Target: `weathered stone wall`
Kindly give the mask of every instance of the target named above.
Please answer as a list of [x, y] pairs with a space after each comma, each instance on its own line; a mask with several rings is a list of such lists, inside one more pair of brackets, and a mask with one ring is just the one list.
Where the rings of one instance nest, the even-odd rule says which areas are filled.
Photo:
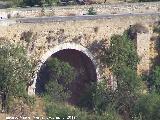
[[27, 8], [21, 9], [23, 8], [17, 9], [1, 9], [0, 12], [0, 17], [5, 18], [7, 18], [7, 14], [8, 16], [9, 14], [13, 17], [27, 17], [44, 16], [53, 16], [53, 15], [57, 16], [61, 16], [78, 15], [82, 15], [87, 13], [89, 8], [92, 7], [94, 8], [98, 15], [99, 14], [119, 14], [136, 13], [153, 13], [160, 12], [160, 2], [147, 2], [143, 3], [126, 3], [108, 4], [88, 5], [80, 6], [74, 6], [56, 7], [45, 8], [44, 12], [41, 11], [44, 11], [40, 8]]
[[[57, 44], [69, 42], [73, 42], [81, 45], [89, 49], [92, 53], [91, 49], [91, 45], [96, 41], [100, 41], [104, 40], [108, 41], [107, 43], [109, 44], [109, 40], [111, 35], [116, 34], [121, 34], [131, 25], [135, 25], [133, 24], [139, 23], [146, 27], [149, 31], [150, 30], [154, 21], [158, 20], [160, 18], [157, 16], [140, 16], [142, 17], [136, 16], [132, 16], [126, 17], [128, 16], [125, 17], [116, 17], [108, 19], [87, 20], [73, 21], [69, 21], [57, 22], [55, 21], [47, 23], [20, 23], [12, 24], [8, 26], [4, 26], [0, 28], [0, 37], [5, 37], [9, 39], [10, 41], [14, 42], [18, 42], [18, 41], [26, 43], [24, 42], [26, 41], [20, 40], [20, 39], [23, 32], [31, 31], [34, 35], [31, 42], [34, 43], [34, 50], [30, 52], [32, 54], [30, 55], [35, 55], [37, 59], [37, 57], [41, 57], [46, 51], [52, 47]], [[143, 44], [146, 44], [145, 41], [141, 41], [148, 38], [151, 36], [146, 35], [145, 38], [141, 37], [143, 38], [137, 37], [143, 40], [139, 40], [137, 44], [142, 45], [141, 47], [143, 48]], [[93, 52], [93, 55], [96, 56], [96, 52]]]
[[138, 55], [140, 58], [140, 62], [137, 67], [138, 72], [139, 74], [143, 73], [147, 74], [150, 72], [148, 71], [150, 67], [150, 42], [151, 34], [149, 33], [138, 33], [137, 36], [137, 51]]
[[[111, 35], [116, 34], [121, 34], [132, 25], [137, 23], [141, 24], [147, 28], [150, 33], [143, 34], [145, 33], [137, 34], [137, 51], [142, 59], [139, 69], [142, 71], [145, 71], [149, 69], [149, 64], [150, 60], [149, 59], [150, 57], [148, 53], [149, 49], [150, 39], [152, 31], [152, 27], [154, 22], [159, 20], [159, 16], [154, 16], [119, 16], [107, 19], [94, 19], [86, 20], [88, 19], [78, 20], [52, 21], [52, 18], [49, 23], [44, 21], [42, 22], [38, 22], [30, 23], [30, 20], [27, 21], [27, 23], [23, 23], [23, 21], [20, 23], [13, 23], [9, 25], [3, 26], [1, 24], [0, 31], [0, 37], [5, 37], [11, 42], [16, 43], [20, 43], [24, 45], [28, 51], [29, 56], [31, 57], [33, 62], [38, 65], [44, 62], [49, 56], [47, 53], [51, 54], [51, 52], [56, 51], [54, 48], [61, 46], [62, 49], [68, 47], [65, 45], [71, 45], [76, 44], [73, 48], [81, 51], [88, 56], [94, 61], [94, 65], [98, 70], [99, 79], [104, 76], [110, 77], [107, 66], [104, 67], [103, 63], [100, 60], [99, 56], [101, 52], [99, 48], [102, 41], [105, 41], [106, 48], [107, 46], [108, 48]], [[30, 39], [26, 43], [24, 32], [26, 33], [30, 31], [31, 35]], [[30, 93], [34, 92], [33, 91], [35, 86], [33, 85], [31, 90], [30, 88]], [[83, 50], [80, 48], [85, 48]]]

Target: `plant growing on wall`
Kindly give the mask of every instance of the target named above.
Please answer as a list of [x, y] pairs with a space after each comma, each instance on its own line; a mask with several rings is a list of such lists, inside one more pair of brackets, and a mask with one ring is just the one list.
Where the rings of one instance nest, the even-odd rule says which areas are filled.
[[98, 13], [93, 9], [95, 8], [91, 7], [88, 9], [88, 13], [86, 14], [91, 15], [96, 15]]
[[134, 43], [130, 39], [126, 32], [123, 32], [125, 33], [121, 36], [122, 35], [114, 35], [111, 37], [110, 46], [108, 49], [104, 51], [104, 55], [102, 59], [105, 64], [107, 64], [110, 69], [116, 77], [117, 81], [117, 90], [113, 93], [114, 95], [114, 102], [115, 110], [122, 115], [125, 119], [129, 119], [132, 117], [133, 117], [132, 109], [135, 104], [136, 101], [135, 101], [137, 97], [141, 94], [141, 90], [143, 90], [143, 84], [141, 78], [137, 75], [136, 70], [137, 64], [139, 60]]
[[105, 52], [104, 59], [103, 57], [103, 62], [105, 62], [110, 68], [111, 66], [112, 71], [116, 73], [116, 75], [118, 71], [122, 66], [126, 67], [125, 66], [133, 70], [136, 70], [137, 64], [139, 61], [139, 59], [137, 53], [136, 48], [134, 44], [130, 39], [128, 35], [125, 32], [122, 36], [120, 35], [113, 35], [111, 38], [110, 46]]

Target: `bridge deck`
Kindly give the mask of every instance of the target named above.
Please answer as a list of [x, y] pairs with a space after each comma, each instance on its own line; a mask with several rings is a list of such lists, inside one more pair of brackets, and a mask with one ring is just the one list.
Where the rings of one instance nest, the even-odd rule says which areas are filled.
[[76, 16], [59, 16], [47, 17], [43, 17], [27, 18], [22, 18], [16, 19], [16, 22], [23, 23], [37, 23], [48, 22], [52, 22], [56, 21], [54, 22], [72, 21], [76, 21], [81, 20], [79, 21], [85, 20], [89, 20], [104, 19], [111, 19], [117, 17], [127, 17], [134, 16], [138, 17], [149, 16], [160, 16], [160, 12], [158, 13], [142, 13], [130, 14], [126, 14], [110, 15], [92, 15]]

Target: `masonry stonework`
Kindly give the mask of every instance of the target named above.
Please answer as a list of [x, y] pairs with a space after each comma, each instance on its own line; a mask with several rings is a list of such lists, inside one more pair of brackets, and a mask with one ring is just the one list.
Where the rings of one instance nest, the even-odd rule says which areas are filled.
[[140, 62], [137, 67], [138, 72], [139, 74], [143, 73], [147, 74], [150, 72], [148, 71], [150, 67], [150, 37], [151, 37], [149, 33], [145, 34], [145, 33], [140, 34], [140, 32], [137, 36], [137, 51], [138, 55], [140, 58]]
[[[19, 43], [25, 46], [28, 51], [28, 55], [32, 62], [37, 65], [37, 70], [39, 70], [41, 66], [49, 56], [59, 50], [64, 49], [75, 49], [80, 51], [87, 55], [92, 61], [96, 67], [96, 71], [98, 75], [99, 80], [105, 76], [110, 77], [108, 68], [101, 63], [99, 56], [100, 51], [97, 45], [102, 41], [105, 41], [105, 46], [109, 48], [110, 38], [113, 34], [122, 34], [126, 30], [132, 25], [139, 23], [146, 27], [150, 33], [144, 34], [146, 33], [137, 34], [137, 49], [138, 55], [142, 58], [138, 67], [138, 71], [145, 71], [149, 70], [150, 57], [148, 53], [149, 51], [149, 47], [152, 28], [154, 22], [159, 20], [159, 16], [148, 15], [150, 16], [121, 16], [110, 18], [97, 19], [93, 19], [87, 20], [88, 19], [78, 20], [74, 20], [56, 21], [52, 19], [48, 22], [42, 21], [44, 22], [37, 21], [39, 22], [33, 22], [29, 19], [27, 19], [27, 22], [23, 22], [23, 20], [20, 22], [15, 21], [11, 24], [1, 25], [0, 30], [0, 37], [8, 39], [8, 41], [16, 44]], [[34, 83], [29, 89], [29, 94], [34, 94], [36, 78], [36, 73], [33, 79]], [[29, 33], [31, 35], [28, 42], [24, 39], [24, 33], [27, 34]]]

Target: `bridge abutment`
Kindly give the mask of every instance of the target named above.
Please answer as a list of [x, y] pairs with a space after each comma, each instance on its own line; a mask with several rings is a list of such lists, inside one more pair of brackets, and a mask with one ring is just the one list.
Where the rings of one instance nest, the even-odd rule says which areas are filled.
[[138, 74], [149, 74], [150, 66], [150, 37], [151, 37], [150, 33], [137, 33], [137, 53], [140, 58], [140, 61], [138, 65], [137, 66], [137, 70]]

